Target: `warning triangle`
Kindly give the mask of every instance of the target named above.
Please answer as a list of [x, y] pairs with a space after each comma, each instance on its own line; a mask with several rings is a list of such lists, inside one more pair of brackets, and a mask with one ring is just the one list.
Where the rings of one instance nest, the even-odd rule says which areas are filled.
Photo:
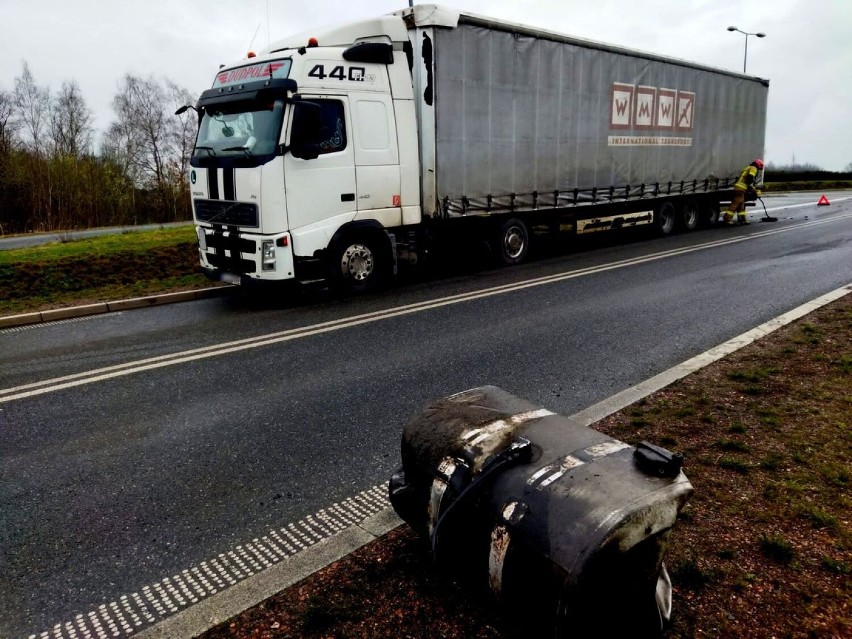
[[818, 202], [818, 206], [826, 206], [830, 205], [830, 203], [828, 199], [825, 195], [822, 195]]

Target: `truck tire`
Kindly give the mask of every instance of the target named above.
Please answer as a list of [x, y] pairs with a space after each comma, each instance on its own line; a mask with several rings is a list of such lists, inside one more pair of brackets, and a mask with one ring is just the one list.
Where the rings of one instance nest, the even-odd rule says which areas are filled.
[[655, 213], [655, 226], [658, 233], [665, 236], [671, 234], [675, 227], [676, 217], [674, 205], [671, 202], [667, 201], [662, 203]]
[[721, 215], [720, 210], [721, 206], [718, 201], [709, 201], [704, 206], [704, 212], [702, 218], [702, 224], [707, 227], [712, 227], [717, 225]]
[[512, 265], [522, 263], [527, 257], [529, 250], [529, 232], [525, 223], [517, 218], [509, 218], [501, 224], [493, 243], [499, 262], [506, 265]]
[[344, 292], [351, 293], [361, 293], [375, 289], [384, 278], [385, 270], [384, 260], [379, 245], [373, 238], [366, 234], [360, 234], [344, 237], [342, 242], [331, 248], [331, 258], [329, 263], [332, 286]]
[[698, 202], [694, 199], [688, 199], [682, 204], [680, 219], [681, 228], [685, 231], [690, 231], [694, 230], [699, 226], [700, 218], [700, 208]]

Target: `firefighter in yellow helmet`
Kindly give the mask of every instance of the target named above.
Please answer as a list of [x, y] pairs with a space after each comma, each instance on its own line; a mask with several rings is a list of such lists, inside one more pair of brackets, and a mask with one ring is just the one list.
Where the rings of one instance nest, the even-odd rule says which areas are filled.
[[763, 170], [764, 165], [761, 159], [757, 159], [743, 169], [737, 181], [734, 185], [734, 195], [728, 209], [724, 212], [723, 219], [725, 223], [732, 224], [735, 213], [737, 215], [739, 224], [749, 224], [745, 211], [745, 200], [747, 194], [753, 196], [757, 194], [756, 188], [756, 184], [758, 173]]

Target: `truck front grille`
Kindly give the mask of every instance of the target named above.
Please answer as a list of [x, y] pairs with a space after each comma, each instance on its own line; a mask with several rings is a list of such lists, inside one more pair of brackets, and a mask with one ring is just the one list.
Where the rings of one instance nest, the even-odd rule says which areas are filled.
[[214, 223], [244, 227], [259, 227], [258, 206], [254, 203], [201, 199], [195, 199], [194, 204], [196, 220], [200, 222]]

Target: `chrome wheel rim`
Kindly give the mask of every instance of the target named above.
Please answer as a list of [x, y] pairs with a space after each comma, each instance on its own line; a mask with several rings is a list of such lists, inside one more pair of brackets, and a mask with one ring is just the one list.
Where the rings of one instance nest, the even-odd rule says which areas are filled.
[[503, 246], [506, 256], [511, 259], [516, 259], [522, 255], [525, 249], [526, 241], [523, 231], [520, 227], [514, 225], [505, 230], [503, 241]]
[[374, 258], [372, 252], [366, 245], [360, 244], [352, 244], [343, 253], [341, 257], [341, 271], [344, 276], [360, 282], [368, 279], [372, 274], [374, 270]]

